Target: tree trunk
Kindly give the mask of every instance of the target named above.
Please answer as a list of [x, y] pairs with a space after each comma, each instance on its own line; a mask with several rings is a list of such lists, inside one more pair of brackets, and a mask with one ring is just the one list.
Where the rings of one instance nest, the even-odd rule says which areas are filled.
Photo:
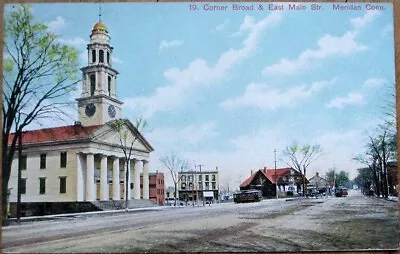
[[8, 154], [9, 150], [8, 149], [8, 145], [4, 145], [5, 141], [9, 142], [7, 138], [6, 141], [3, 136], [2, 155], [2, 167], [3, 165], [2, 174], [2, 224], [5, 225], [8, 216], [7, 211], [8, 199], [7, 201], [8, 195], [8, 189], [11, 170], [12, 164], [12, 158], [10, 161], [10, 156], [13, 157], [14, 153], [14, 152], [10, 151], [10, 154]]
[[128, 182], [129, 178], [129, 164], [127, 159], [125, 163], [126, 164], [126, 168], [125, 183], [126, 183], [125, 186], [125, 209], [128, 210], [128, 190], [130, 187], [130, 183]]
[[176, 204], [174, 204], [176, 208], [177, 202], [177, 194], [176, 196], [177, 192], [177, 184], [175, 181], [174, 186], [174, 202]]

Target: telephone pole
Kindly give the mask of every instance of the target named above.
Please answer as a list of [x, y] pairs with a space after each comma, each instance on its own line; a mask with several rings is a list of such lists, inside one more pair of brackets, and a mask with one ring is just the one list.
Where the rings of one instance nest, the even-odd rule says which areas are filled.
[[277, 173], [276, 169], [277, 171], [276, 162], [276, 149], [274, 149], [274, 161], [275, 173], [275, 177], [276, 193], [276, 199], [278, 199], [278, 192], [277, 177]]

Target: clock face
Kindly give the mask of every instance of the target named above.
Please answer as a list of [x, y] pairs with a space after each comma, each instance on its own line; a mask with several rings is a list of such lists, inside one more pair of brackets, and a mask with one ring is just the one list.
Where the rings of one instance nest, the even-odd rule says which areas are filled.
[[116, 113], [115, 107], [112, 105], [111, 104], [108, 108], [108, 112], [110, 117], [113, 118], [115, 117]]
[[96, 106], [92, 103], [90, 103], [86, 105], [85, 112], [88, 117], [92, 117], [94, 115], [96, 111]]

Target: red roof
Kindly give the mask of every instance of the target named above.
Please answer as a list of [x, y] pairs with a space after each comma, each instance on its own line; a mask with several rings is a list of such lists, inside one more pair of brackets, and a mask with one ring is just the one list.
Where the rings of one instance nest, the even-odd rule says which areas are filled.
[[[69, 125], [71, 126], [66, 126], [50, 128], [41, 129], [37, 130], [27, 131], [23, 133], [22, 144], [34, 143], [38, 143], [51, 142], [72, 140], [76, 140], [88, 138], [90, 134], [94, 132], [104, 125], [85, 126], [75, 125]], [[14, 134], [10, 134], [10, 137], [7, 144], [11, 145]]]
[[[275, 169], [259, 169], [259, 170], [255, 172], [240, 185], [240, 187], [244, 187], [250, 184], [259, 171], [260, 172], [273, 184], [275, 184]], [[290, 173], [291, 168], [277, 168], [276, 171], [276, 178], [279, 179], [279, 177], [287, 173]]]

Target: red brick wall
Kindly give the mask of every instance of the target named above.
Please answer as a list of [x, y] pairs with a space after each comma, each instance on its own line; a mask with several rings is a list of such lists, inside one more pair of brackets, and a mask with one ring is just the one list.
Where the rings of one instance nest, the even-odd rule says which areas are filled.
[[[165, 205], [165, 196], [164, 192], [165, 192], [164, 178], [164, 174], [162, 173], [150, 173], [149, 176], [149, 198], [156, 204], [161, 205]], [[141, 197], [143, 197], [143, 181], [142, 174], [140, 179], [141, 183]]]

